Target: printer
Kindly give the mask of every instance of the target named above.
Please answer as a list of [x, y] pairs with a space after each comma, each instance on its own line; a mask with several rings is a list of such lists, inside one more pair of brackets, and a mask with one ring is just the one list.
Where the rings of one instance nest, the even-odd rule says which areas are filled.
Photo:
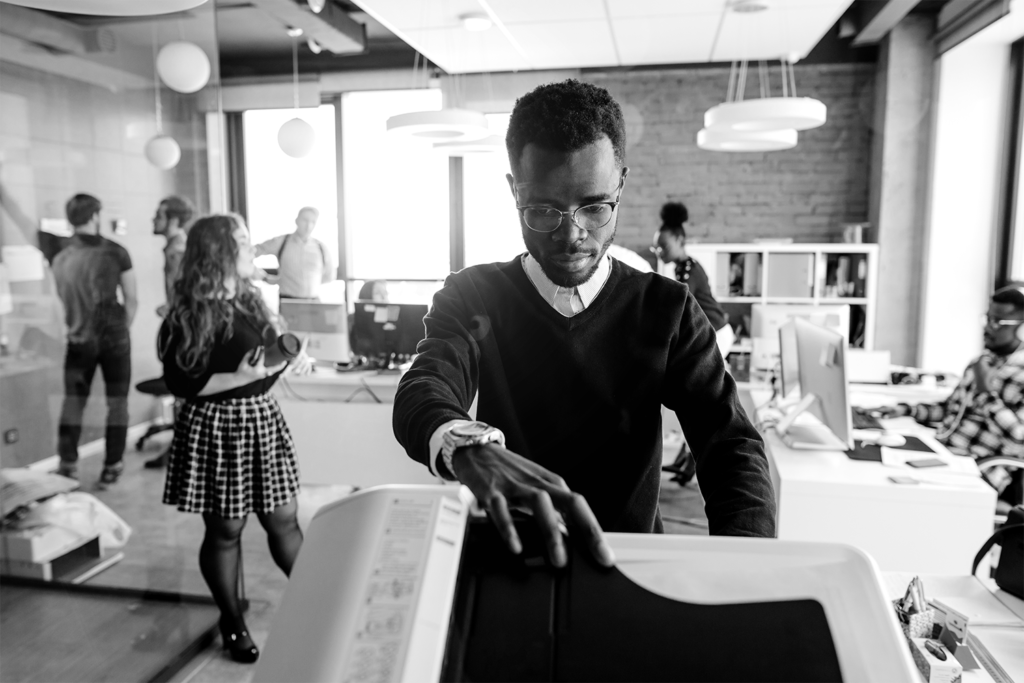
[[616, 557], [615, 567], [603, 568], [569, 538], [567, 567], [552, 568], [532, 519], [516, 523], [525, 547], [519, 556], [508, 551], [490, 521], [474, 509], [473, 495], [463, 486], [393, 486], [364, 490], [320, 509], [312, 521], [253, 678], [255, 682], [570, 681], [918, 681], [918, 676], [874, 561], [860, 550], [842, 545], [764, 539], [606, 533], [606, 538]]

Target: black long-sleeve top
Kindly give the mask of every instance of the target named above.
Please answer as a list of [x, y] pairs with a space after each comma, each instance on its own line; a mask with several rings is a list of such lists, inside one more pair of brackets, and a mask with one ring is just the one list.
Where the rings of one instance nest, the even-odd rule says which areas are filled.
[[158, 348], [164, 349], [162, 358], [165, 383], [173, 395], [195, 401], [215, 401], [256, 396], [270, 390], [282, 371], [246, 385], [212, 395], [197, 396], [214, 373], [235, 373], [246, 352], [260, 345], [269, 345], [276, 342], [277, 332], [267, 321], [245, 314], [236, 308], [233, 315], [232, 335], [224, 342], [219, 341], [221, 334], [217, 334], [205, 371], [198, 375], [190, 375], [178, 365], [175, 356], [180, 337], [165, 319], [160, 331]]
[[676, 264], [676, 280], [688, 285], [693, 296], [715, 330], [719, 330], [727, 324], [727, 318], [721, 306], [714, 297], [709, 282], [707, 275], [702, 266], [694, 259], [686, 256], [685, 260]]
[[535, 291], [518, 258], [508, 263], [475, 266], [449, 276], [425, 319], [426, 337], [410, 370], [401, 378], [393, 414], [394, 433], [412, 458], [426, 465], [430, 437], [439, 426], [452, 419], [468, 419], [468, 409], [479, 390], [478, 419], [503, 430], [508, 448], [563, 477], [571, 489], [585, 496], [604, 530], [624, 532], [661, 531], [658, 501], [662, 455], [661, 404], [675, 410], [694, 453], [712, 535], [775, 536], [775, 502], [762, 440], [740, 406], [734, 381], [726, 371], [710, 324], [686, 286], [655, 274], [638, 272], [615, 262], [603, 290], [584, 311], [568, 319], [556, 311]]

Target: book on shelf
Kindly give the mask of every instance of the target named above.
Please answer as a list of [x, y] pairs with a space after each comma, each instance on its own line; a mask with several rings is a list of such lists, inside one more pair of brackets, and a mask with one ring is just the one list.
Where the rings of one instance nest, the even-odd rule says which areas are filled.
[[829, 254], [826, 263], [826, 276], [823, 297], [828, 298], [866, 297], [867, 259], [866, 254]]

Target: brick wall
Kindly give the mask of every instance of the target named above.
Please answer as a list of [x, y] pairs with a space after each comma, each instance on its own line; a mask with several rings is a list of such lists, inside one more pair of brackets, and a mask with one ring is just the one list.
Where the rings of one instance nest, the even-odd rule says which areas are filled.
[[[617, 243], [645, 252], [654, 230], [660, 225], [660, 205], [669, 200], [683, 201], [690, 210], [691, 238], [707, 241], [745, 242], [757, 237], [790, 237], [803, 242], [839, 241], [842, 223], [867, 220], [875, 65], [871, 64], [796, 65], [795, 70], [798, 94], [818, 98], [828, 106], [828, 122], [822, 127], [801, 133], [796, 149], [769, 153], [723, 153], [700, 150], [694, 143], [706, 110], [725, 99], [729, 68], [676, 69], [624, 72], [585, 72], [582, 78], [608, 89], [623, 107], [627, 122], [628, 193], [621, 209]], [[747, 97], [757, 97], [756, 69], [748, 75]], [[775, 95], [782, 86], [777, 66], [771, 72]]]

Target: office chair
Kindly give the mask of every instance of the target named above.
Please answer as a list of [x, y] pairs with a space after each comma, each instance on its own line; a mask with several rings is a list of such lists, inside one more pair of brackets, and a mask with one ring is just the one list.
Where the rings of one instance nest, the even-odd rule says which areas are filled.
[[135, 386], [140, 393], [151, 395], [160, 403], [160, 419], [148, 427], [146, 431], [136, 442], [136, 451], [142, 451], [147, 440], [158, 433], [174, 429], [174, 422], [173, 417], [168, 417], [169, 410], [173, 405], [173, 398], [165, 383], [164, 379], [162, 377], [141, 382]]
[[[986, 472], [996, 467], [1002, 467], [1015, 472], [1024, 471], [1024, 457], [999, 455], [981, 458], [976, 461], [983, 478], [991, 485], [995, 488], [992, 481], [986, 474]], [[1007, 519], [1007, 513], [1014, 504], [1019, 504], [1024, 503], [1022, 500], [1018, 500], [1009, 502], [1005, 511], [1001, 511], [997, 503], [997, 510], [994, 521], [998, 524], [1005, 524]], [[1014, 486], [1013, 481], [1008, 486]], [[1023, 476], [1018, 473], [1017, 477]], [[1000, 501], [999, 502], [1006, 503], [1006, 501]]]

